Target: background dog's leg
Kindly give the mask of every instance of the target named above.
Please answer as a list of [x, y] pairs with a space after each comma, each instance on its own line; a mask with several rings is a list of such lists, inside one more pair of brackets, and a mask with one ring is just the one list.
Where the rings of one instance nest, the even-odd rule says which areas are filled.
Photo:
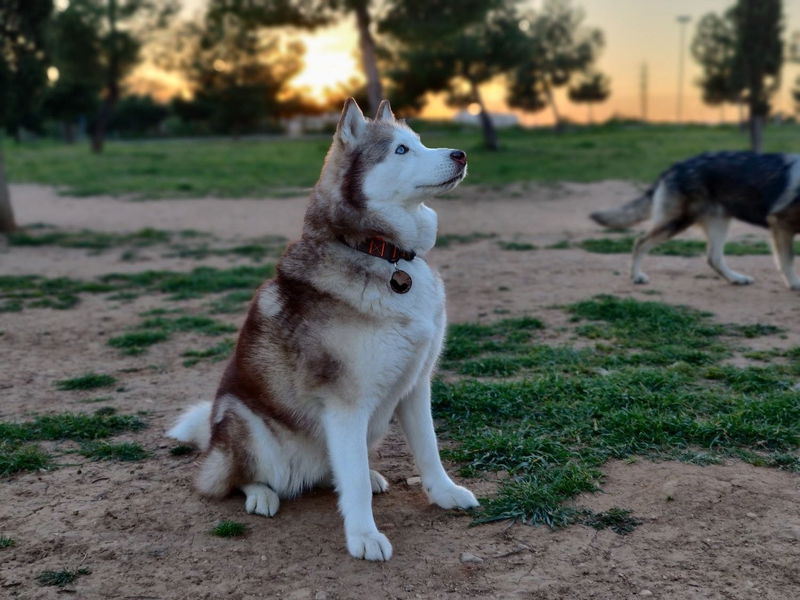
[[794, 250], [793, 245], [794, 231], [773, 225], [770, 229], [772, 235], [771, 240], [772, 244], [773, 256], [777, 267], [781, 273], [787, 286], [793, 290], [800, 290], [800, 279], [796, 274], [793, 267], [794, 257]]
[[649, 231], [639, 237], [634, 244], [631, 272], [631, 279], [633, 283], [640, 284], [644, 284], [649, 282], [649, 278], [641, 269], [641, 263], [644, 256], [653, 248], [674, 236], [688, 226], [676, 221], [671, 221], [666, 223], [655, 226]]
[[367, 435], [368, 425], [368, 414], [355, 408], [337, 406], [323, 412], [323, 421], [332, 471], [339, 498], [339, 507], [343, 517], [348, 552], [354, 557], [380, 561], [387, 560], [392, 556], [392, 547], [387, 537], [379, 532], [374, 521], [372, 510], [372, 485], [368, 459]]
[[753, 278], [732, 270], [727, 265], [724, 256], [724, 247], [730, 220], [727, 216], [717, 215], [704, 217], [700, 222], [703, 228], [707, 238], [707, 256], [708, 264], [718, 273], [730, 282], [739, 285], [745, 285], [753, 282]]
[[471, 491], [454, 483], [446, 473], [441, 462], [431, 413], [430, 382], [425, 380], [417, 384], [408, 397], [401, 401], [396, 411], [415, 458], [415, 462], [421, 476], [423, 486], [430, 500], [443, 508], [475, 508], [479, 503]]

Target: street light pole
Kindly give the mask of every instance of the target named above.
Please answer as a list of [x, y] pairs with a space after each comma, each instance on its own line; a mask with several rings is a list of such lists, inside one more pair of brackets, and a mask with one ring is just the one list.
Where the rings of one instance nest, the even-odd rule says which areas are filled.
[[676, 19], [680, 27], [679, 55], [678, 58], [678, 82], [677, 105], [677, 122], [682, 123], [683, 80], [685, 45], [685, 32], [686, 26], [692, 18], [688, 15], [679, 15]]

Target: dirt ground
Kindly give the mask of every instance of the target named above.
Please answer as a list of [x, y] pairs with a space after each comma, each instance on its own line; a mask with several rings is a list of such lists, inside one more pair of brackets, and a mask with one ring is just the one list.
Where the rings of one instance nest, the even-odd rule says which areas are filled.
[[[144, 356], [124, 357], [108, 347], [107, 339], [138, 322], [140, 312], [163, 304], [159, 298], [147, 295], [125, 304], [87, 295], [71, 310], [32, 309], [0, 316], [0, 421], [22, 420], [34, 413], [86, 410], [98, 406], [80, 403], [99, 393], [56, 391], [52, 382], [92, 370], [115, 375], [121, 383], [111, 404], [123, 414], [146, 410], [149, 428], [114, 440], [136, 440], [154, 454], [140, 463], [89, 462], [68, 454], [55, 471], [17, 475], [0, 482], [0, 533], [15, 538], [16, 546], [0, 550], [0, 598], [55, 598], [66, 592], [80, 599], [437, 598], [622, 599], [626, 598], [790, 600], [800, 590], [800, 476], [739, 463], [701, 467], [679, 463], [638, 461], [607, 463], [601, 492], [580, 497], [576, 503], [600, 511], [616, 506], [630, 508], [643, 524], [627, 537], [578, 525], [557, 531], [507, 523], [470, 527], [470, 517], [428, 506], [420, 487], [406, 481], [416, 474], [405, 443], [394, 429], [374, 460], [391, 484], [389, 493], [374, 498], [376, 522], [393, 542], [395, 557], [385, 565], [349, 559], [332, 491], [318, 490], [284, 503], [271, 521], [244, 513], [242, 496], [220, 502], [203, 500], [190, 489], [195, 455], [172, 457], [163, 432], [186, 404], [212, 396], [224, 362], [183, 367], [180, 352], [201, 342], [199, 335], [185, 334], [155, 346]], [[566, 317], [555, 307], [602, 293], [682, 304], [713, 312], [721, 322], [776, 324], [788, 330], [784, 339], [771, 336], [760, 344], [800, 345], [800, 295], [785, 290], [769, 256], [731, 257], [731, 267], [757, 278], [751, 287], [731, 287], [716, 276], [702, 258], [650, 257], [644, 265], [653, 283], [634, 287], [627, 278], [628, 256], [544, 248], [558, 242], [606, 235], [585, 217], [590, 210], [613, 206], [634, 196], [633, 185], [614, 181], [587, 185], [517, 186], [495, 189], [468, 187], [430, 204], [439, 212], [441, 234], [495, 233], [499, 237], [435, 250], [430, 257], [445, 277], [450, 321], [489, 321], [503, 315], [533, 314], [548, 324], [544, 335], [556, 336]], [[304, 199], [134, 201], [111, 198], [65, 198], [46, 187], [13, 185], [12, 196], [20, 224], [43, 222], [62, 228], [120, 232], [149, 227], [171, 230], [198, 229], [230, 241], [270, 234], [297, 237], [301, 227]], [[137, 261], [122, 261], [114, 250], [95, 255], [77, 249], [16, 247], [0, 249], [0, 273], [88, 278], [111, 272], [249, 264], [243, 259], [216, 257], [200, 261], [142, 253]], [[64, 589], [37, 586], [33, 577], [45, 569], [80, 568], [92, 571]], [[246, 537], [226, 540], [208, 534], [221, 518], [247, 524]], [[498, 248], [497, 239], [534, 243], [536, 251], [506, 251]], [[765, 232], [737, 224], [730, 237], [766, 239]], [[490, 478], [466, 483], [480, 496], [490, 494], [495, 484]], [[238, 325], [241, 314], [219, 317]], [[479, 558], [464, 562], [464, 552]]]

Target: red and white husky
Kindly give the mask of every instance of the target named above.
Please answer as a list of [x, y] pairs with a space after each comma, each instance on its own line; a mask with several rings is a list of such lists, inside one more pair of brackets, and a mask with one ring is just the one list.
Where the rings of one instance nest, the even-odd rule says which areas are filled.
[[369, 468], [368, 450], [383, 438], [392, 416], [396, 415], [408, 440], [429, 499], [443, 508], [469, 508], [479, 505], [473, 493], [450, 480], [441, 463], [431, 414], [430, 382], [443, 342], [446, 321], [444, 291], [440, 276], [426, 263], [425, 254], [435, 245], [437, 214], [423, 203], [426, 198], [454, 188], [467, 175], [466, 153], [450, 149], [428, 149], [404, 122], [396, 120], [387, 101], [382, 103], [374, 120], [366, 119], [353, 99], [346, 103], [319, 179], [310, 198], [301, 239], [288, 247], [277, 268], [277, 275], [258, 289], [214, 400], [191, 407], [168, 433], [169, 437], [196, 444], [205, 452], [194, 483], [200, 494], [222, 498], [236, 488], [244, 492], [246, 512], [269, 516], [276, 514], [281, 498], [290, 498], [315, 484], [336, 484], [349, 553], [358, 559], [388, 560], [393, 546], [374, 524], [370, 495], [389, 489], [383, 475]]

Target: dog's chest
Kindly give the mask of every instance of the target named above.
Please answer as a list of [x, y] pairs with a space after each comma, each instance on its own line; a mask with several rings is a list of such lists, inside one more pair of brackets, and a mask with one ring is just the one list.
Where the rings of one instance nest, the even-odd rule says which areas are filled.
[[412, 287], [406, 294], [397, 294], [390, 290], [387, 276], [386, 289], [376, 289], [362, 297], [362, 308], [366, 318], [344, 323], [333, 323], [326, 336], [359, 386], [367, 394], [386, 398], [404, 394], [437, 358], [444, 327], [444, 291], [440, 280], [423, 261], [419, 264], [404, 268], [412, 278]]

